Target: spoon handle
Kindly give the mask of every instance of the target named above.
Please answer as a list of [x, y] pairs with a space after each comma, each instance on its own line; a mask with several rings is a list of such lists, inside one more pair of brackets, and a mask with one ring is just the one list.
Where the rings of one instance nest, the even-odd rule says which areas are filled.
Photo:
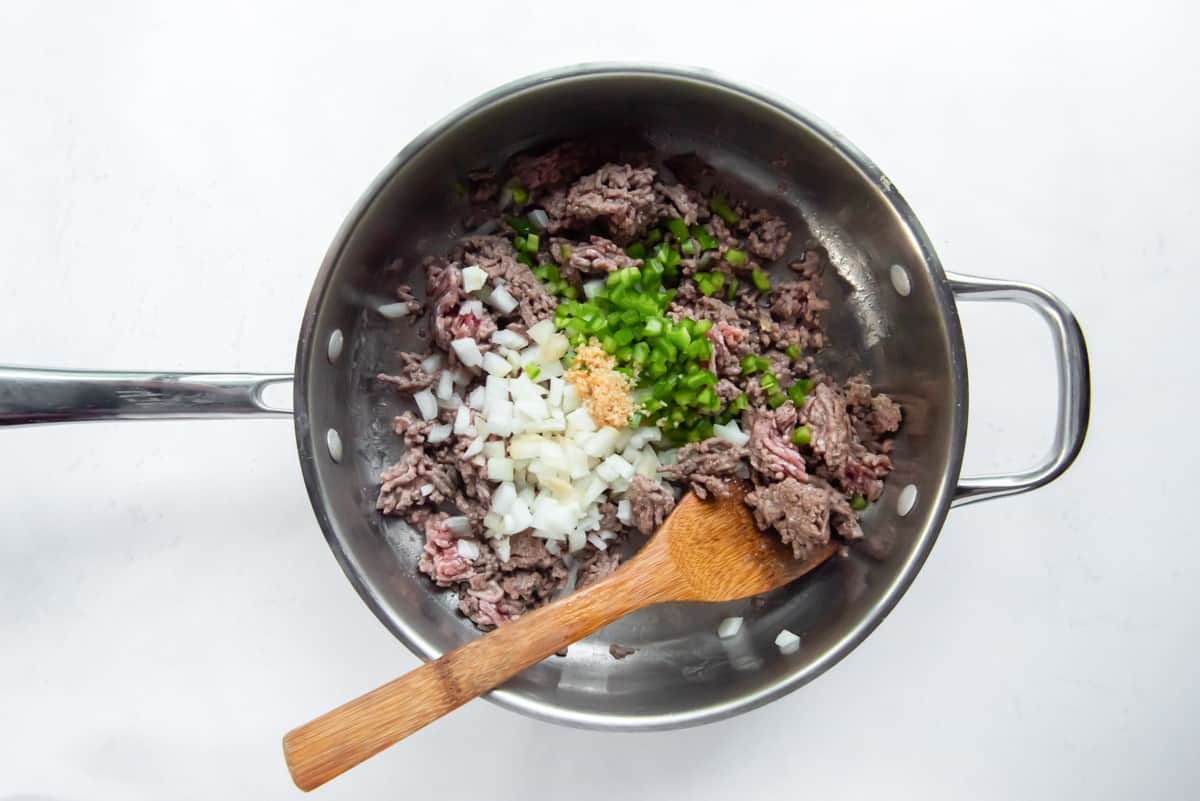
[[652, 560], [635, 558], [609, 577], [549, 605], [533, 611], [319, 717], [289, 732], [283, 739], [285, 759], [295, 784], [304, 791], [312, 790], [478, 696], [493, 689], [520, 672], [637, 608], [670, 599], [670, 590], [653, 570]]

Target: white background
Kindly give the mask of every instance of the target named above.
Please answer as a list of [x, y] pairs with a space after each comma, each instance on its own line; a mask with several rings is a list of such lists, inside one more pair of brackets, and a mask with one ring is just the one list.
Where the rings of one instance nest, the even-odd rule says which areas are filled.
[[[1197, 317], [1200, 56], [1196, 4], [1138, 3], [1103, 12], [1049, 2], [992, 4], [991, 12], [947, 5], [737, 2], [666, 4], [333, 3], [326, 12], [287, 3], [6, 3], [0, 13], [0, 362], [102, 368], [288, 370], [311, 277], [343, 215], [390, 156], [427, 125], [485, 89], [532, 71], [590, 59], [640, 59], [700, 64], [783, 95], [830, 121], [882, 165], [919, 213], [948, 269], [1036, 281], [1059, 293], [1079, 315], [1091, 346], [1094, 400], [1091, 434], [1081, 459], [1061, 481], [1029, 495], [954, 511], [922, 575], [882, 628], [831, 673], [787, 698], [731, 721], [679, 732], [623, 736], [561, 729], [477, 702], [320, 791], [325, 799], [376, 798], [690, 798], [1182, 798], [1200, 793], [1196, 724], [1200, 544], [1195, 529], [1197, 363], [1192, 345]], [[417, 664], [362, 605], [336, 566], [310, 514], [287, 420], [40, 427], [0, 432], [0, 799], [294, 799], [278, 740], [289, 727]], [[1034, 315], [1018, 308], [964, 308], [972, 373], [971, 468], [1014, 468], [1037, 457], [1048, 442], [1053, 393], [1048, 338]]]

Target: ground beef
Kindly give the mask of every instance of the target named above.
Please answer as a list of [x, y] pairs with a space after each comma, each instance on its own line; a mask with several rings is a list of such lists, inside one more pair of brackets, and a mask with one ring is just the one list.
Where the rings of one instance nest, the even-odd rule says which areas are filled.
[[682, 184], [668, 185], [656, 183], [654, 189], [662, 198], [662, 204], [659, 212], [661, 216], [682, 218], [684, 222], [690, 226], [708, 218], [709, 214], [707, 206], [703, 197], [700, 193]]
[[[416, 506], [427, 504], [438, 504], [449, 500], [455, 495], [456, 485], [452, 466], [437, 462], [421, 448], [406, 450], [399, 461], [382, 472], [380, 478], [381, 484], [376, 505], [377, 510], [389, 515], [399, 515]], [[428, 494], [422, 493], [421, 488], [427, 485], [432, 488]]]
[[752, 414], [747, 448], [751, 466], [759, 478], [764, 481], [780, 481], [788, 477], [803, 481], [808, 477], [804, 460], [798, 449], [791, 442], [789, 437], [797, 422], [797, 412], [792, 402], [788, 401], [775, 410], [759, 409]]
[[537, 155], [522, 154], [515, 157], [511, 165], [511, 171], [516, 182], [525, 189], [534, 191], [577, 179], [595, 163], [597, 148], [589, 143], [574, 141], [568, 141], [553, 147]]
[[840, 474], [850, 461], [850, 447], [853, 440], [853, 433], [844, 395], [836, 387], [824, 383], [816, 385], [807, 397], [800, 415], [803, 423], [811, 430], [811, 449], [834, 474]]
[[637, 649], [613, 643], [608, 650], [613, 659], [621, 660], [635, 653]]
[[495, 171], [488, 168], [470, 170], [467, 174], [467, 181], [468, 199], [473, 203], [485, 203], [495, 198], [498, 192], [498, 183]]
[[596, 172], [579, 179], [566, 193], [563, 213], [568, 220], [567, 227], [575, 227], [597, 220], [603, 220], [617, 243], [627, 243], [641, 233], [655, 221], [656, 197], [653, 187], [654, 171], [648, 168], [635, 168], [627, 164], [606, 164]]
[[659, 528], [675, 506], [675, 498], [671, 491], [658, 482], [638, 474], [632, 481], [628, 493], [633, 527], [642, 534], [649, 536]]
[[620, 562], [620, 556], [614, 549], [598, 550], [591, 546], [589, 546], [579, 564], [576, 582], [576, 588], [582, 588], [605, 578], [616, 570]]
[[746, 501], [753, 509], [755, 519], [759, 526], [765, 528], [773, 527], [778, 531], [784, 544], [790, 545], [796, 558], [804, 559], [829, 542], [830, 491], [790, 477], [781, 481], [758, 487], [746, 496]]
[[749, 221], [751, 225], [747, 242], [747, 248], [752, 254], [769, 261], [775, 261], [783, 256], [792, 235], [782, 219], [765, 211], [760, 210], [750, 216]]
[[424, 420], [416, 416], [410, 411], [406, 411], [394, 418], [393, 429], [397, 435], [403, 437], [406, 448], [413, 449], [419, 448], [425, 445], [430, 430], [439, 424], [439, 420]]
[[398, 301], [406, 304], [410, 317], [419, 317], [423, 312], [423, 305], [418, 301], [413, 293], [411, 286], [407, 284], [399, 284], [396, 289], [395, 294]]
[[399, 354], [400, 368], [394, 375], [382, 373], [377, 375], [377, 379], [393, 386], [397, 393], [403, 395], [411, 395], [419, 391], [427, 389], [434, 385], [438, 379], [438, 375], [425, 372], [421, 366], [423, 360], [420, 355], [409, 352], [403, 352]]
[[692, 490], [702, 499], [710, 495], [727, 496], [729, 482], [741, 465], [746, 450], [726, 440], [714, 437], [698, 443], [688, 444], [678, 450], [675, 463], [659, 468], [660, 475], [669, 481], [690, 483]]
[[620, 246], [606, 238], [592, 235], [587, 243], [575, 243], [559, 238], [552, 238], [550, 254], [563, 269], [564, 276], [570, 279], [577, 275], [603, 275], [618, 269], [641, 266], [643, 260], [630, 258]]

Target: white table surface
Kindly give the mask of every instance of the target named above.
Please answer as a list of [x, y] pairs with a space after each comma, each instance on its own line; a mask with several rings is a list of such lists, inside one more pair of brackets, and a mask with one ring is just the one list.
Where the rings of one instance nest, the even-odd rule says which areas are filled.
[[[0, 13], [0, 362], [100, 368], [288, 370], [309, 281], [344, 213], [396, 149], [452, 108], [506, 79], [565, 63], [610, 58], [699, 63], [789, 97], [833, 123], [884, 168], [914, 205], [949, 269], [1035, 281], [1059, 293], [1080, 316], [1091, 348], [1094, 398], [1091, 434], [1081, 459], [1059, 482], [1032, 494], [954, 511], [917, 583], [876, 633], [833, 671], [791, 696], [735, 720], [679, 732], [620, 736], [556, 728], [477, 702], [320, 791], [323, 798], [607, 799], [626, 788], [645, 798], [1183, 798], [1200, 793], [1196, 727], [1200, 541], [1195, 526], [1196, 295], [1200, 291], [1197, 6], [1143, 2], [1112, 11], [1073, 9], [1066, 3], [1003, 3], [984, 13], [955, 4], [794, 7], [755, 2], [580, 6], [499, 3], [341, 4], [322, 13], [290, 3], [117, 4], [4, 2]], [[294, 799], [278, 740], [289, 727], [417, 664], [360, 603], [329, 553], [309, 510], [287, 420], [54, 426], [0, 432], [0, 799]], [[1006, 468], [1034, 459], [1048, 442], [1053, 391], [1048, 337], [1027, 310], [971, 306], [963, 311], [973, 375], [969, 467]]]

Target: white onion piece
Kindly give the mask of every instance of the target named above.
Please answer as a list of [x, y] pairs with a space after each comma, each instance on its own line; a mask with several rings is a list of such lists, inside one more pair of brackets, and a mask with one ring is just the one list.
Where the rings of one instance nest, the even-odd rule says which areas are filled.
[[586, 299], [592, 299], [604, 289], [605, 285], [605, 281], [602, 279], [595, 280], [584, 282], [582, 286]]
[[734, 636], [740, 631], [743, 621], [743, 617], [729, 617], [722, 620], [717, 628], [717, 634], [719, 638], [726, 639]]
[[547, 400], [551, 407], [561, 407], [563, 398], [564, 381], [559, 378], [551, 378], [549, 382], [548, 395]]
[[484, 441], [484, 437], [480, 436], [475, 439], [464, 451], [464, 458], [470, 458], [475, 456], [482, 452], [485, 445]]
[[487, 272], [476, 266], [468, 266], [462, 270], [462, 286], [464, 291], [469, 292], [473, 292], [482, 288], [485, 284], [487, 280]]
[[443, 358], [442, 353], [433, 353], [421, 362], [421, 368], [423, 372], [431, 375], [436, 374], [438, 370], [442, 368]]
[[435, 488], [432, 484], [427, 483], [420, 486], [419, 489], [420, 494], [424, 497], [427, 497], [432, 494]]
[[443, 370], [440, 376], [437, 384], [436, 395], [439, 400], [448, 400], [453, 393], [454, 387], [452, 371], [447, 370]]
[[501, 457], [505, 456], [505, 444], [503, 440], [493, 440], [486, 443], [482, 446], [482, 453], [486, 458]]
[[464, 535], [470, 533], [470, 523], [468, 517], [459, 515], [447, 517], [444, 522], [444, 525], [448, 530], [457, 535]]
[[565, 335], [558, 333], [554, 333], [540, 346], [539, 361], [547, 363], [560, 360], [566, 353], [569, 348], [569, 342]]
[[530, 340], [539, 345], [543, 344], [556, 332], [556, 328], [552, 320], [546, 319], [536, 323], [528, 329], [527, 333]]
[[781, 652], [781, 653], [788, 654], [798, 651], [800, 646], [800, 638], [795, 634], [786, 629], [782, 629], [775, 639], [775, 643]]
[[498, 354], [491, 352], [482, 355], [482, 365], [484, 370], [491, 375], [499, 377], [504, 377], [513, 369], [511, 364]]
[[492, 292], [487, 302], [503, 314], [508, 314], [514, 311], [518, 307], [519, 303], [504, 286], [497, 286]]
[[622, 479], [631, 479], [634, 474], [634, 468], [630, 463], [617, 454], [612, 454], [603, 460], [595, 469], [596, 475], [606, 482], [612, 484]]
[[489, 409], [498, 404], [508, 401], [509, 397], [509, 382], [497, 376], [488, 375], [485, 381], [485, 390], [486, 392], [484, 405], [480, 408]]
[[518, 349], [524, 348], [528, 343], [526, 339], [514, 331], [506, 329], [501, 329], [492, 334], [491, 341], [503, 347]]
[[599, 551], [605, 551], [607, 548], [607, 543], [598, 534], [588, 534], [585, 539]]
[[436, 418], [438, 410], [436, 399], [433, 394], [428, 390], [421, 390], [413, 395], [413, 399], [417, 406], [423, 420], [431, 420]]
[[547, 212], [542, 209], [532, 209], [525, 215], [532, 225], [540, 231], [544, 230], [549, 226], [550, 222]]
[[471, 433], [472, 430], [470, 409], [466, 406], [460, 406], [456, 413], [453, 425], [453, 433], [457, 435], [463, 435]]
[[430, 430], [427, 436], [427, 441], [432, 444], [436, 444], [447, 441], [450, 437], [452, 432], [452, 424], [443, 424], [441, 425], [433, 426]]
[[482, 301], [475, 299], [470, 299], [461, 303], [459, 308], [461, 314], [479, 317], [484, 317], [484, 307]]
[[600, 459], [607, 458], [613, 451], [620, 432], [610, 426], [606, 426], [589, 435], [583, 443], [583, 450], [590, 456]]
[[750, 436], [742, 432], [736, 421], [731, 421], [727, 424], [714, 424], [713, 429], [714, 435], [739, 447], [745, 446], [749, 442]]
[[480, 550], [479, 546], [474, 540], [466, 539], [459, 539], [457, 542], [457, 551], [459, 556], [464, 559], [470, 560], [474, 560], [478, 558], [480, 554]]
[[570, 551], [573, 552], [583, 549], [586, 543], [586, 536], [583, 532], [577, 531], [572, 531], [568, 539], [568, 546]]
[[617, 503], [616, 515], [618, 520], [624, 524], [628, 525], [632, 522], [631, 502], [627, 499], [623, 499]]
[[459, 360], [465, 367], [479, 367], [483, 362], [483, 355], [478, 346], [475, 340], [468, 337], [452, 340], [451, 346]]
[[508, 513], [517, 499], [517, 491], [515, 485], [510, 482], [502, 482], [492, 495], [491, 506], [492, 511], [500, 515], [504, 515]]
[[486, 397], [486, 390], [482, 385], [472, 390], [468, 397], [466, 402], [469, 407], [476, 410], [482, 410]]
[[411, 313], [407, 302], [397, 302], [378, 306], [377, 310], [380, 315], [388, 319], [399, 319], [407, 316]]
[[505, 562], [509, 560], [511, 555], [511, 547], [509, 538], [505, 536], [492, 540], [493, 549], [500, 561]]
[[514, 467], [512, 459], [500, 457], [495, 457], [487, 460], [487, 476], [489, 480], [501, 482], [513, 481], [514, 476]]
[[455, 385], [462, 386], [464, 387], [470, 384], [474, 378], [474, 375], [467, 369], [463, 367], [458, 367], [453, 372], [453, 381]]

